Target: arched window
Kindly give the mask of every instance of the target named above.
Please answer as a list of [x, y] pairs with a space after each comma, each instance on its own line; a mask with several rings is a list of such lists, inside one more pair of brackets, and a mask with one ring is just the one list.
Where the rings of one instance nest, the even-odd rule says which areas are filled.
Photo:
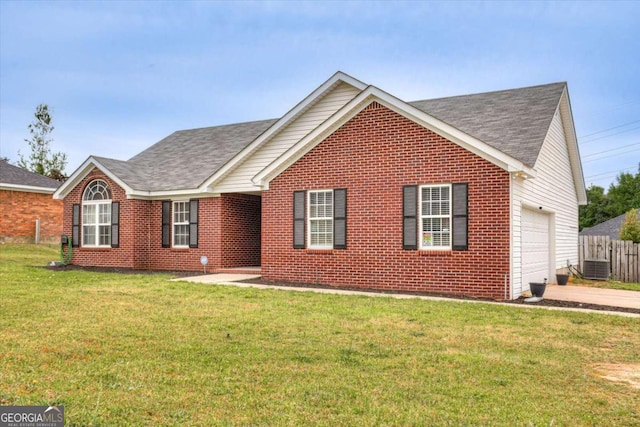
[[82, 210], [83, 213], [82, 218], [82, 246], [107, 247], [111, 246], [111, 193], [107, 184], [101, 180], [93, 180], [86, 188], [83, 195]]
[[83, 200], [88, 201], [107, 200], [111, 200], [111, 195], [108, 186], [104, 181], [100, 180], [95, 180], [90, 183], [86, 188], [83, 196]]

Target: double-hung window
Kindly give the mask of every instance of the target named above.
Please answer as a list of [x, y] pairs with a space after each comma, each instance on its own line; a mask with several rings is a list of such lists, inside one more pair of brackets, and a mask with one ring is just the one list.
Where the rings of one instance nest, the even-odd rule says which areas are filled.
[[173, 203], [173, 247], [189, 247], [189, 222], [190, 216], [189, 211], [190, 205], [189, 201], [177, 201]]
[[111, 247], [111, 232], [112, 224], [111, 211], [112, 205], [111, 194], [108, 186], [103, 180], [95, 180], [90, 183], [85, 190], [83, 195], [82, 210], [82, 245], [89, 247]]
[[333, 242], [334, 238], [333, 233], [333, 190], [308, 191], [309, 215], [309, 248], [328, 249], [333, 248]]
[[293, 249], [338, 249], [342, 250], [347, 248], [347, 188], [337, 188], [328, 190], [299, 190], [293, 192]]
[[424, 249], [445, 250], [451, 250], [451, 185], [447, 184], [445, 185], [426, 185], [420, 187], [420, 247]]

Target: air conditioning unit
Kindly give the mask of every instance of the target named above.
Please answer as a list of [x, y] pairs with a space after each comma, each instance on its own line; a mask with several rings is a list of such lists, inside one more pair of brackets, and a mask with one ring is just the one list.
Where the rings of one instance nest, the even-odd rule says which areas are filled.
[[609, 276], [610, 269], [608, 260], [585, 260], [583, 264], [583, 277], [588, 279], [599, 280], [608, 280]]

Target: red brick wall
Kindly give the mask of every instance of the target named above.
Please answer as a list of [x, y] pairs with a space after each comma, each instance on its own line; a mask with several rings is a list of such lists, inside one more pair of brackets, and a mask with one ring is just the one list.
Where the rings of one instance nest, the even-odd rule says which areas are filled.
[[[136, 229], [133, 227], [137, 224], [136, 214], [139, 201], [127, 199], [124, 190], [111, 180], [98, 169], [95, 169], [64, 198], [64, 233], [72, 237], [72, 210], [73, 204], [81, 204], [83, 192], [88, 184], [95, 179], [100, 179], [106, 182], [111, 192], [112, 201], [120, 202], [120, 231], [119, 236], [120, 248], [87, 248], [83, 247], [73, 248], [73, 264], [84, 266], [135, 268], [135, 260], [134, 253]], [[80, 238], [82, 238], [82, 227], [80, 227]], [[82, 220], [82, 208], [79, 214]]]
[[18, 191], [0, 190], [0, 241], [6, 242], [27, 243], [35, 243], [36, 227], [36, 220], [40, 218], [40, 243], [59, 243], [62, 230], [62, 216], [63, 206], [62, 201], [53, 199], [51, 194], [46, 194]]
[[156, 270], [204, 271], [200, 260], [203, 255], [208, 257], [207, 272], [211, 272], [220, 267], [221, 260], [220, 242], [220, 198], [199, 198], [198, 248], [162, 248], [161, 232], [162, 216], [162, 201], [153, 201], [150, 208], [151, 212], [149, 223], [149, 268]]
[[[510, 244], [509, 205], [509, 174], [503, 170], [440, 136], [377, 104], [373, 103], [313, 149], [270, 183], [270, 189], [262, 193], [262, 275], [267, 280], [391, 290], [422, 291], [504, 298], [505, 274], [509, 273]], [[402, 249], [402, 186], [467, 181], [469, 194], [469, 250], [441, 252]], [[347, 188], [347, 249], [322, 251], [293, 248], [292, 234], [293, 190]]]
[[234, 267], [260, 266], [261, 215], [261, 201], [259, 196], [255, 196], [236, 194], [222, 195], [222, 258], [221, 264], [223, 268]]
[[253, 266], [260, 264], [260, 197], [234, 194], [199, 199], [198, 248], [162, 248], [162, 201], [127, 199], [124, 190], [96, 168], [65, 198], [64, 219], [64, 230], [70, 237], [72, 230], [72, 207], [74, 203], [80, 204], [83, 192], [87, 185], [95, 179], [102, 179], [108, 184], [112, 193], [112, 200], [120, 202], [120, 248], [93, 248], [79, 247], [73, 249], [73, 263], [77, 265], [163, 270], [204, 271], [201, 261], [201, 256], [208, 256], [207, 273], [222, 267]]

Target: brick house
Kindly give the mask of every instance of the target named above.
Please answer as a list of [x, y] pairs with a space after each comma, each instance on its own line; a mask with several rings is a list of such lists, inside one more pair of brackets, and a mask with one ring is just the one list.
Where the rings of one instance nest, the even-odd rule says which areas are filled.
[[64, 231], [72, 236], [74, 264], [116, 266], [144, 269], [201, 270], [200, 258], [207, 255], [211, 272], [233, 268], [259, 267], [264, 280], [410, 291], [428, 291], [500, 298], [518, 298], [531, 281], [554, 280], [554, 273], [577, 261], [578, 205], [587, 201], [567, 87], [564, 83], [407, 103], [381, 90], [338, 72], [279, 119], [237, 124], [176, 132], [127, 161], [91, 156], [54, 195], [64, 201]]
[[53, 199], [52, 195], [59, 186], [60, 182], [13, 165], [0, 158], [0, 242], [7, 243], [59, 243], [62, 230], [62, 217], [63, 205], [62, 201]]

